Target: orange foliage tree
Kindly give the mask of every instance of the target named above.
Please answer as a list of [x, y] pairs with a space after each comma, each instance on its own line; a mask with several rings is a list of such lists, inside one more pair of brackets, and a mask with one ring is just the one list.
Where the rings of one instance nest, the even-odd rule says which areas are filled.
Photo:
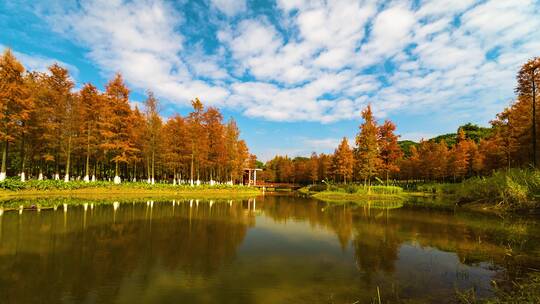
[[334, 175], [341, 177], [344, 183], [351, 180], [353, 175], [354, 159], [352, 150], [349, 146], [348, 141], [345, 136], [338, 147], [334, 153]]
[[364, 121], [360, 126], [360, 131], [356, 137], [356, 147], [354, 152], [356, 165], [356, 169], [358, 178], [365, 181], [369, 185], [371, 184], [371, 180], [377, 173], [381, 167], [382, 161], [380, 155], [380, 150], [379, 129], [373, 115], [370, 104], [362, 112], [362, 117]]
[[185, 117], [174, 114], [164, 122], [160, 116], [159, 100], [149, 91], [142, 111], [131, 103], [129, 97], [130, 92], [120, 74], [116, 74], [106, 85], [104, 93], [88, 82], [77, 91], [68, 70], [56, 64], [51, 65], [47, 72], [25, 71], [22, 65], [8, 48], [0, 57], [0, 140], [3, 150], [3, 156], [0, 180], [16, 171], [24, 181], [26, 170], [32, 178], [59, 178], [62, 173], [65, 181], [80, 179], [88, 182], [99, 179], [112, 180], [119, 182], [123, 179], [169, 180], [175, 182], [185, 182], [188, 176], [194, 179], [193, 171], [197, 173], [197, 179], [220, 182], [241, 182], [244, 167], [257, 159], [250, 154], [246, 143], [239, 138], [239, 131], [233, 119], [225, 124], [219, 110], [211, 107], [206, 110], [200, 100], [194, 99], [192, 113]]

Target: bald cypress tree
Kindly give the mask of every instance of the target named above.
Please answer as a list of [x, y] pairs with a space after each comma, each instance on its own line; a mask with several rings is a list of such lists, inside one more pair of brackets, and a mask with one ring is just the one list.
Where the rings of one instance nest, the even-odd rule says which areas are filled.
[[79, 93], [81, 111], [83, 140], [85, 147], [85, 175], [83, 181], [90, 182], [90, 163], [95, 151], [98, 140], [98, 132], [100, 113], [103, 107], [102, 104], [102, 99], [96, 87], [91, 84], [85, 84]]
[[386, 178], [386, 182], [388, 186], [389, 175], [393, 173], [397, 173], [400, 169], [398, 165], [398, 161], [403, 155], [401, 148], [398, 143], [399, 136], [394, 133], [396, 128], [395, 124], [388, 120], [386, 120], [378, 129], [379, 146], [381, 163], [381, 170]]
[[374, 177], [381, 166], [382, 161], [380, 157], [380, 151], [378, 134], [379, 130], [373, 115], [370, 104], [362, 111], [362, 117], [364, 121], [360, 126], [360, 131], [356, 137], [356, 146], [355, 153], [357, 173], [358, 177], [364, 180], [370, 188], [372, 178]]
[[346, 137], [344, 137], [341, 142], [337, 149], [335, 150], [334, 155], [334, 167], [336, 176], [342, 177], [343, 183], [347, 183], [347, 181], [352, 179], [354, 162], [353, 152], [349, 145]]
[[121, 74], [117, 74], [106, 86], [107, 108], [108, 127], [106, 131], [107, 140], [102, 147], [107, 150], [110, 154], [115, 167], [114, 174], [114, 183], [120, 183], [121, 179], [119, 173], [119, 165], [127, 162], [130, 154], [133, 150], [130, 140], [130, 119], [131, 109], [129, 103], [129, 90], [125, 85]]
[[531, 118], [531, 164], [535, 169], [537, 165], [537, 131], [538, 127], [537, 122], [537, 101], [539, 92], [538, 87], [540, 80], [540, 57], [535, 57], [524, 64], [519, 71], [517, 75], [517, 83], [516, 92], [520, 98], [530, 100], [531, 108], [530, 116]]
[[20, 62], [16, 59], [10, 49], [6, 49], [0, 58], [0, 140], [3, 144], [2, 151], [2, 162], [0, 172], [0, 181], [3, 181], [6, 177], [8, 153], [8, 148], [10, 143], [14, 142], [20, 131], [24, 123], [29, 117], [29, 104], [25, 99], [25, 88], [23, 76], [24, 68]]
[[145, 102], [145, 111], [147, 135], [147, 148], [148, 156], [147, 154], [148, 168], [148, 183], [155, 184], [155, 174], [156, 152], [160, 143], [159, 137], [163, 123], [159, 114], [159, 102], [158, 100], [151, 91], [148, 91], [148, 96]]

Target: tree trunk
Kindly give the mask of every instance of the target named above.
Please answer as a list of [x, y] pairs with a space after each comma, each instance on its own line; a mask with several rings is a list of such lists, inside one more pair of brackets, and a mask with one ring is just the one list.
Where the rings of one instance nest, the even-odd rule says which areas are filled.
[[537, 143], [536, 136], [537, 138], [536, 131], [536, 93], [535, 78], [534, 80], [535, 74], [535, 70], [537, 69], [533, 69], [532, 72], [532, 136], [533, 160], [532, 165], [533, 163], [533, 168], [536, 168], [537, 162], [537, 154], [536, 147]]
[[119, 164], [117, 159], [115, 162], [115, 173], [114, 182], [115, 184], [119, 184], [121, 183], [121, 179], [118, 174], [119, 172]]
[[68, 139], [68, 148], [67, 152], [66, 169], [64, 181], [66, 182], [69, 182], [70, 178], [69, 174], [70, 174], [71, 151], [71, 147], [72, 137], [71, 134]]
[[21, 140], [21, 180], [23, 182], [25, 182], [26, 178], [25, 173], [25, 164], [26, 166], [25, 157], [26, 157], [25, 152], [25, 137], [24, 132], [23, 132]]
[[2, 163], [0, 173], [0, 181], [4, 181], [6, 178], [6, 168], [7, 162], [8, 148], [9, 142], [6, 140], [5, 139], [4, 148], [2, 154]]
[[192, 187], [194, 184], [194, 151], [192, 150], [191, 160], [190, 177], [190, 183]]
[[85, 170], [85, 174], [84, 181], [89, 183], [90, 179], [89, 175], [90, 171], [90, 129], [90, 121], [88, 124], [87, 140], [86, 159]]
[[154, 184], [155, 182], [155, 149], [156, 148], [152, 147], [152, 155], [151, 174], [151, 183]]

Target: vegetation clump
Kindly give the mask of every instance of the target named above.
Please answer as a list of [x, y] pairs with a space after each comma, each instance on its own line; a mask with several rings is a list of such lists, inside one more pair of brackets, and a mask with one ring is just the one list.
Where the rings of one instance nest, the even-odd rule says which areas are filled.
[[455, 197], [458, 203], [462, 204], [476, 202], [494, 204], [501, 209], [512, 210], [535, 209], [540, 208], [540, 170], [512, 169], [509, 170], [500, 170], [487, 177], [472, 177], [460, 183], [453, 183], [431, 184], [417, 186], [417, 190], [427, 192], [451, 195]]
[[[372, 186], [356, 184], [340, 184], [336, 185], [329, 185], [327, 190], [321, 191], [313, 191], [309, 190], [306, 194], [311, 194], [314, 198], [328, 202], [337, 203], [351, 202], [356, 203], [364, 203], [369, 200], [389, 200], [400, 201], [403, 197], [403, 189], [396, 186], [390, 186], [378, 185]], [[399, 205], [401, 208], [402, 204]], [[309, 188], [310, 190], [313, 186]]]

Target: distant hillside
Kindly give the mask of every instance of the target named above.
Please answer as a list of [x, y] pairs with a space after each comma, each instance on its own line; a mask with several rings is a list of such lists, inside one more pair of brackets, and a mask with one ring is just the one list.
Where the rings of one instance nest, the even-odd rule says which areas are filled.
[[[477, 143], [482, 139], [486, 138], [486, 137], [490, 136], [491, 132], [492, 132], [492, 128], [487, 128], [476, 125], [471, 123], [468, 123], [459, 127], [458, 132], [461, 128], [464, 131], [467, 138], [471, 139]], [[456, 144], [457, 132], [456, 133], [452, 133], [440, 135], [434, 138], [430, 139], [436, 142], [443, 140], [450, 146]]]
[[[477, 143], [482, 139], [490, 136], [492, 131], [492, 127], [481, 127], [475, 124], [469, 123], [463, 125], [458, 128], [458, 132], [461, 128], [464, 131], [467, 138], [471, 139]], [[452, 146], [456, 143], [457, 133], [451, 133], [440, 135], [436, 137], [429, 139], [431, 141], [439, 142], [443, 140], [447, 143], [448, 146]], [[406, 156], [410, 156], [410, 147], [419, 145], [418, 143], [410, 140], [404, 140], [398, 142], [403, 151]]]
[[404, 140], [402, 141], [398, 141], [398, 143], [402, 150], [405, 156], [408, 157], [410, 156], [410, 150], [412, 146], [417, 146], [418, 144], [419, 143], [409, 140]]

